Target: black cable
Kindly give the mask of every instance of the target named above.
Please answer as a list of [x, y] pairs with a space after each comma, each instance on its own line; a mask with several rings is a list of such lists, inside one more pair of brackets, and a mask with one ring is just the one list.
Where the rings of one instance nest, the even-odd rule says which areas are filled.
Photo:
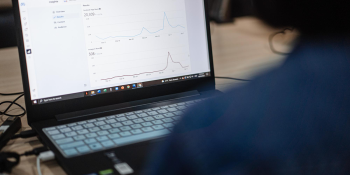
[[[26, 113], [26, 109], [22, 106], [20, 104], [16, 103], [17, 100], [24, 96], [24, 93], [21, 94], [21, 95], [17, 97], [14, 101], [5, 101], [0, 103], [0, 105], [2, 105], [7, 103], [11, 104], [3, 111], [0, 111], [0, 115], [2, 116], [3, 115], [13, 117], [21, 116], [20, 117], [25, 115]], [[16, 115], [7, 114], [8, 110], [14, 105], [15, 105], [19, 107], [23, 110], [23, 113]]]
[[227, 79], [239, 81], [246, 81], [247, 82], [252, 80], [249, 80], [243, 79], [228, 77], [216, 77], [214, 78], [221, 79]]
[[32, 137], [37, 136], [37, 133], [33, 130], [26, 130], [28, 131], [23, 131], [18, 134], [17, 134], [12, 137], [11, 138], [11, 139], [24, 138], [28, 138]]
[[40, 148], [36, 148], [30, 151], [26, 151], [25, 153], [19, 155], [22, 156], [26, 156], [35, 155], [39, 155], [41, 153], [50, 150], [46, 147], [38, 147]]
[[25, 94], [22, 92], [18, 92], [16, 93], [0, 93], [0, 96], [9, 96], [16, 95]]
[[269, 45], [272, 52], [276, 54], [283, 55], [289, 55], [289, 53], [285, 53], [277, 51], [274, 47], [273, 42], [274, 37], [279, 34], [285, 34], [287, 30], [293, 31], [295, 29], [293, 28], [285, 28], [284, 30], [274, 33], [269, 36]]

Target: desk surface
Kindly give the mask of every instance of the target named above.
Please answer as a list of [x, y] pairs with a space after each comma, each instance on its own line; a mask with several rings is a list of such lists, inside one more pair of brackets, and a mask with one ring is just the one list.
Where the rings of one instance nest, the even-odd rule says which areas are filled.
[[5, 8], [12, 7], [12, 1], [10, 0], [1, 0], [0, 3], [0, 8]]
[[[230, 24], [220, 25], [212, 24], [212, 34], [213, 48], [215, 72], [217, 76], [225, 76], [248, 79], [255, 75], [280, 64], [284, 59], [280, 56], [272, 53], [269, 48], [268, 39], [269, 34], [276, 31], [264, 25], [258, 20], [254, 18], [246, 17], [237, 19], [234, 24]], [[23, 91], [19, 65], [18, 52], [17, 48], [9, 48], [5, 49], [0, 49], [0, 93], [20, 92]], [[19, 139], [11, 141], [2, 151], [11, 151], [21, 153], [42, 145], [37, 138], [31, 138], [29, 139]], [[22, 157], [20, 165], [14, 168], [12, 175], [37, 175], [35, 160], [37, 157], [31, 156], [29, 157]], [[46, 175], [64, 175], [65, 173], [59, 165], [54, 161], [42, 163], [42, 172]], [[241, 85], [244, 83], [235, 81], [217, 79], [217, 89], [224, 91], [235, 86]], [[277, 39], [276, 44], [279, 48], [288, 49], [287, 41], [284, 39]], [[26, 116], [22, 117], [23, 130], [31, 129], [27, 124]], [[12, 101], [15, 97], [0, 96], [0, 101]], [[24, 106], [24, 100], [20, 98], [19, 103]], [[0, 110], [4, 110], [5, 106], [0, 106]], [[17, 110], [13, 110], [12, 113], [21, 112]]]

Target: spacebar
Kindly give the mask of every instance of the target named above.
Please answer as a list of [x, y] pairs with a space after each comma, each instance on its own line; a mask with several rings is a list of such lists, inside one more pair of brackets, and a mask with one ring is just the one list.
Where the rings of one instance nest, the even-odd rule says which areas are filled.
[[145, 133], [137, 135], [134, 135], [129, 137], [114, 139], [113, 141], [119, 146], [133, 143], [147, 140], [154, 139], [159, 137], [164, 136], [170, 133], [170, 131], [166, 129], [162, 129], [164, 130], [161, 130]]

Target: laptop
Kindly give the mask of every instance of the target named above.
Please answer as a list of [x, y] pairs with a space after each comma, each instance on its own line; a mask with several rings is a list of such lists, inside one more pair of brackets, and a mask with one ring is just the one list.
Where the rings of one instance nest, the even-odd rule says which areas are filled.
[[140, 174], [146, 163], [151, 149], [158, 143], [171, 133], [173, 126], [180, 121], [183, 115], [190, 106], [195, 105], [216, 94], [210, 36], [209, 22], [207, 12], [207, 2], [202, 0], [39, 0], [13, 0], [21, 68], [26, 104], [28, 123], [38, 134], [41, 141], [55, 153], [58, 162], [69, 175], [111, 175]]

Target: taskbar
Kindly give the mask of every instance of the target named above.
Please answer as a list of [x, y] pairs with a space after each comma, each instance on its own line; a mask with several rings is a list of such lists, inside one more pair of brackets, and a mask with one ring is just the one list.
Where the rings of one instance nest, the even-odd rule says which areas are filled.
[[77, 98], [88, 97], [105, 94], [108, 93], [120, 92], [129, 90], [133, 90], [148, 87], [177, 82], [184, 81], [201, 78], [210, 77], [212, 73], [208, 72], [204, 72], [204, 73], [193, 74], [189, 75], [180, 76], [157, 80], [152, 81], [135, 83], [123, 85], [116, 86], [105, 88], [92, 90], [84, 92], [77, 93], [66, 95], [59, 96], [40, 99], [32, 100], [32, 105], [46, 104], [49, 103], [60, 101], [73, 99]]

